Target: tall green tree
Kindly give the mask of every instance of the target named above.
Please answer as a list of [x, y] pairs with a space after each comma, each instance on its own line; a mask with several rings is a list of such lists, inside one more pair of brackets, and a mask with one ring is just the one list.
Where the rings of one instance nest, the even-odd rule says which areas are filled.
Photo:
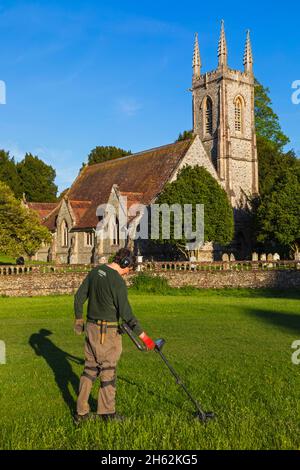
[[52, 166], [48, 165], [37, 157], [29, 153], [27, 153], [22, 161], [17, 164], [17, 168], [18, 174], [21, 180], [21, 192], [25, 193], [26, 199], [30, 202], [56, 202], [57, 190], [58, 189], [54, 182], [56, 175], [56, 173]]
[[259, 185], [261, 197], [269, 193], [274, 189], [274, 185], [283, 172], [288, 171], [296, 171], [300, 164], [299, 160], [294, 152], [290, 151], [286, 153], [280, 150], [276, 144], [270, 140], [258, 135], [257, 137], [258, 153], [259, 177]]
[[270, 97], [270, 90], [262, 85], [257, 79], [255, 82], [255, 123], [257, 136], [264, 138], [268, 141], [273, 143], [280, 151], [290, 142], [289, 138], [285, 135], [280, 125], [279, 118], [272, 108], [272, 101]]
[[16, 199], [11, 189], [0, 181], [0, 252], [7, 255], [16, 257], [22, 255], [26, 255], [30, 258], [37, 252], [43, 242], [47, 243], [51, 242], [52, 237], [47, 228], [42, 225], [36, 212], [28, 209], [22, 205], [20, 201]]
[[[228, 199], [226, 192], [210, 174], [207, 170], [199, 166], [193, 167], [187, 166], [180, 171], [177, 178], [174, 182], [167, 184], [163, 191], [158, 198], [156, 204], [167, 204], [170, 206], [174, 204], [180, 204], [183, 210], [185, 204], [193, 204], [193, 229], [195, 229], [196, 208], [196, 204], [204, 204], [204, 242], [213, 242], [222, 245], [227, 245], [232, 241], [234, 234], [234, 224], [233, 211]], [[170, 239], [166, 242], [177, 247], [177, 249], [183, 252], [188, 256], [185, 248], [187, 241], [184, 235], [184, 231], [182, 226], [182, 239], [176, 239], [175, 232], [174, 218], [172, 215], [171, 220], [171, 228]], [[160, 243], [166, 243], [161, 236]]]
[[20, 178], [17, 171], [15, 162], [13, 157], [11, 158], [8, 152], [4, 150], [0, 150], [0, 180], [9, 186], [16, 196], [20, 193]]
[[272, 108], [272, 102], [269, 96], [269, 90], [256, 81], [255, 88], [255, 106], [258, 154], [260, 198], [252, 200], [255, 225], [256, 239], [259, 243], [281, 247], [285, 253], [291, 247], [294, 253], [299, 251], [299, 226], [300, 222], [299, 197], [300, 189], [299, 185], [300, 163], [294, 151], [285, 152], [284, 147], [290, 140], [282, 131], [278, 117]]
[[89, 153], [88, 158], [88, 165], [92, 165], [95, 164], [100, 163], [114, 159], [121, 158], [125, 156], [131, 155], [131, 151], [127, 151], [123, 149], [112, 146], [97, 146]]
[[257, 209], [255, 218], [256, 222], [257, 240], [263, 243], [275, 243], [287, 248], [291, 248], [293, 253], [300, 254], [300, 167], [295, 167], [294, 171], [285, 168], [274, 181], [272, 189], [261, 198]]

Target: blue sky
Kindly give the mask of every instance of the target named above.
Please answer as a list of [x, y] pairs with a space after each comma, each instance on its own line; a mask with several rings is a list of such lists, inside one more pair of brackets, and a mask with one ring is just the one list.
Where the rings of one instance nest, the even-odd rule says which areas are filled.
[[300, 79], [300, 59], [299, 10], [295, 2], [287, 1], [280, 6], [270, 1], [232, 2], [171, 1], [122, 1], [62, 0], [58, 1], [0, 1], [0, 77], [7, 85], [7, 104], [0, 106], [0, 147], [9, 150], [19, 161], [26, 152], [32, 152], [56, 168], [59, 190], [69, 186], [90, 150], [97, 145], [116, 145], [134, 152], [172, 142], [182, 130], [191, 128], [191, 94], [187, 91], [191, 84], [191, 67], [194, 33], [198, 32], [204, 72], [216, 68], [220, 20], [224, 17], [229, 53], [229, 65], [233, 68], [242, 68], [246, 29], [250, 28], [255, 62], [255, 74], [264, 85], [270, 87], [274, 108], [279, 115], [282, 126], [291, 139], [291, 146], [300, 154], [300, 106], [293, 105], [291, 99], [293, 82]]

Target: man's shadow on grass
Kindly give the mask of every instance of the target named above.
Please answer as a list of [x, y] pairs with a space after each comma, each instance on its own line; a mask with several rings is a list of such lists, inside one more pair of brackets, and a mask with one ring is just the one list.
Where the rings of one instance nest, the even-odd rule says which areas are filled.
[[50, 368], [52, 369], [56, 383], [60, 391], [65, 402], [69, 408], [71, 413], [74, 414], [76, 407], [76, 402], [69, 389], [71, 385], [77, 397], [79, 386], [79, 378], [73, 371], [70, 361], [83, 365], [84, 363], [83, 359], [74, 356], [64, 351], [55, 345], [48, 337], [53, 334], [50, 330], [42, 329], [37, 333], [32, 334], [29, 340], [30, 345], [38, 356], [42, 356], [45, 360]]

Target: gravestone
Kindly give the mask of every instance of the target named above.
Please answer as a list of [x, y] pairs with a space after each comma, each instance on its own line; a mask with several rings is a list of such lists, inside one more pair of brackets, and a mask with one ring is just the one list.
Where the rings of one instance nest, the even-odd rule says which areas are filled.
[[6, 364], [6, 348], [5, 343], [4, 341], [0, 341], [0, 365]]
[[137, 270], [138, 272], [142, 271], [143, 257], [143, 256], [139, 254], [137, 257]]

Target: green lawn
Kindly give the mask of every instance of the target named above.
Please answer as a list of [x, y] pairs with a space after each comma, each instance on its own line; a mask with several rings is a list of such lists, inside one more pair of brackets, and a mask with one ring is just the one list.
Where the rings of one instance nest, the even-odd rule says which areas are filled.
[[[0, 253], [0, 265], [16, 265], [16, 260], [18, 257], [19, 256], [11, 257], [13, 256], [8, 256]], [[25, 264], [29, 264], [30, 265], [34, 264], [39, 265], [50, 264], [54, 264], [42, 261], [29, 260], [25, 260]]]
[[11, 264], [15, 264], [16, 258], [16, 257], [14, 258], [10, 256], [4, 255], [0, 253], [0, 265], [3, 264], [1, 265]]
[[[0, 449], [258, 449], [300, 449], [300, 367], [291, 363], [291, 343], [300, 338], [300, 299], [298, 294], [291, 293], [284, 298], [276, 297], [269, 292], [261, 295], [234, 292], [204, 292], [193, 295], [160, 296], [129, 294], [134, 310], [149, 334], [166, 339], [165, 353], [192, 393], [206, 409], [217, 413], [218, 419], [204, 426], [193, 418], [193, 406], [178, 387], [167, 369], [156, 353], [139, 353], [126, 337], [123, 342], [124, 350], [118, 369], [118, 411], [129, 418], [124, 422], [108, 424], [89, 422], [76, 429], [72, 420], [79, 378], [82, 370], [83, 344], [84, 338], [74, 336], [72, 328], [72, 297], [66, 296], [18, 299], [0, 298], [0, 338], [7, 343], [7, 365], [0, 365], [1, 388], [0, 393]], [[43, 328], [53, 333], [46, 337], [38, 332]], [[97, 389], [91, 399], [94, 408]]]

